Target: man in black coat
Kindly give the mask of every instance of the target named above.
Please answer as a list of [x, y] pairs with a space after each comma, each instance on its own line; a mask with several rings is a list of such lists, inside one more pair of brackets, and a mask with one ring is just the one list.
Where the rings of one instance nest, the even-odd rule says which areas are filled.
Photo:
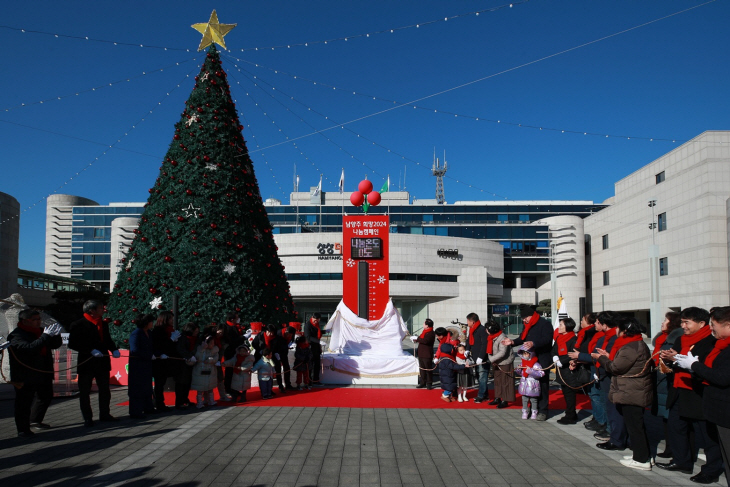
[[466, 318], [468, 327], [467, 330], [466, 347], [476, 364], [475, 369], [479, 386], [477, 396], [474, 401], [476, 403], [482, 403], [488, 396], [488, 377], [490, 365], [487, 356], [487, 343], [488, 335], [485, 328], [481, 323], [476, 313], [469, 313]]
[[[257, 362], [261, 356], [264, 349], [268, 349], [272, 351], [272, 356], [276, 377], [277, 384], [279, 388], [279, 392], [283, 393], [287, 390], [282, 380], [282, 356], [288, 354], [288, 344], [278, 331], [277, 326], [270, 324], [266, 326], [263, 332], [258, 334], [252, 342], [255, 352], [254, 358]], [[290, 383], [288, 388], [291, 389]]]
[[322, 336], [322, 331], [320, 327], [321, 313], [314, 313], [308, 322], [304, 324], [303, 334], [310, 346], [312, 353], [312, 361], [309, 370], [311, 383], [314, 385], [320, 385], [320, 373], [322, 349], [320, 341]]
[[18, 327], [8, 335], [11, 382], [15, 383], [15, 420], [19, 438], [34, 436], [30, 426], [47, 430], [50, 426], [42, 422], [53, 397], [53, 360], [52, 349], [58, 349], [63, 343], [60, 335], [61, 327], [57, 323], [43, 329], [40, 314], [37, 310], [22, 310], [19, 315]]
[[[282, 371], [283, 382], [286, 390], [290, 390], [293, 389], [291, 382], [291, 369], [289, 361], [289, 346], [293, 341], [296, 333], [296, 329], [292, 327], [287, 327], [279, 330], [277, 333], [281, 340], [279, 341], [280, 349], [273, 351], [279, 354], [279, 361], [281, 365]], [[276, 355], [273, 356], [276, 360]]]
[[432, 389], [434, 363], [433, 365], [433, 348], [435, 341], [434, 324], [431, 319], [424, 320], [424, 327], [421, 333], [418, 337], [412, 335], [411, 339], [417, 346], [417, 354], [420, 372], [420, 382], [416, 388], [423, 388]]
[[[502, 341], [503, 345], [525, 346], [533, 349], [542, 368], [549, 368], [552, 364], [552, 357], [551, 353], [553, 338], [553, 328], [551, 324], [537, 313], [532, 306], [522, 303], [519, 307], [519, 313], [524, 325], [524, 328], [520, 336], [514, 340], [508, 338]], [[548, 409], [550, 374], [546, 374], [539, 379], [541, 392], [538, 401], [538, 410], [537, 421], [547, 421]]]
[[85, 426], [90, 427], [94, 425], [90, 397], [92, 382], [96, 380], [99, 399], [99, 420], [104, 421], [117, 421], [110, 413], [110, 405], [111, 395], [109, 387], [109, 381], [111, 368], [110, 351], [115, 359], [120, 357], [118, 348], [111, 338], [109, 333], [108, 324], [103, 321], [104, 304], [95, 300], [89, 300], [83, 304], [84, 317], [72, 323], [70, 329], [68, 347], [78, 352], [78, 378], [80, 406]]

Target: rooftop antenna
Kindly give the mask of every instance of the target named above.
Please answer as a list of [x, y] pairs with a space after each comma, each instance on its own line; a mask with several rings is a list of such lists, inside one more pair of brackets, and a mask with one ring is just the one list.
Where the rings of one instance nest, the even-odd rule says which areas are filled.
[[443, 177], [447, 171], [447, 163], [444, 150], [444, 165], [441, 167], [439, 159], [435, 155], [435, 148], [434, 150], [434, 160], [432, 170], [432, 174], [437, 177], [436, 192], [436, 203], [442, 206], [445, 202], [445, 198], [443, 181]]

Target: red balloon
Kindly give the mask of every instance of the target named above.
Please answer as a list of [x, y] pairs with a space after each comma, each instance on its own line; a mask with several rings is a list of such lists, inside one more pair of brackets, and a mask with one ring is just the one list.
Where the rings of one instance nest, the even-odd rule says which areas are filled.
[[359, 192], [364, 193], [362, 194], [367, 194], [371, 192], [373, 188], [372, 183], [368, 180], [364, 180], [359, 183], [358, 188]]
[[358, 191], [351, 193], [350, 199], [351, 203], [355, 206], [362, 206], [365, 198], [363, 193]]
[[379, 192], [375, 191], [374, 192], [370, 192], [367, 197], [368, 203], [372, 206], [377, 206], [381, 201], [381, 196]]

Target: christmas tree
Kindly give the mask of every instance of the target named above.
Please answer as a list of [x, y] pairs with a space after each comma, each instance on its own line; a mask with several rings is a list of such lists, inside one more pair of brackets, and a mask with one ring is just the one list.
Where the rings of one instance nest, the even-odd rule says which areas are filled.
[[212, 43], [180, 120], [175, 127], [175, 133], [145, 207], [107, 306], [107, 319], [118, 325], [110, 327], [116, 343], [123, 345], [134, 327], [132, 320], [137, 314], [172, 308], [173, 296], [178, 296], [180, 323], [192, 321], [202, 326], [224, 321], [226, 312], [237, 310], [242, 322], [287, 323], [295, 318], [289, 287], [277, 250], [239, 121], [218, 51]]

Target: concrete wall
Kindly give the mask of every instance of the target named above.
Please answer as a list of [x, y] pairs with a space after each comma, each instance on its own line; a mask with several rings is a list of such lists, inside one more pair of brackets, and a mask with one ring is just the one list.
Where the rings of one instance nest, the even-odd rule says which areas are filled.
[[71, 277], [72, 217], [72, 206], [94, 206], [99, 204], [95, 201], [85, 198], [71, 195], [56, 194], [47, 197], [46, 228], [45, 273]]
[[125, 257], [128, 249], [134, 237], [134, 231], [138, 226], [139, 218], [122, 217], [113, 220], [111, 226], [111, 252], [110, 287], [110, 291], [116, 282], [118, 273], [127, 265], [120, 262]]
[[19, 202], [11, 195], [4, 193], [0, 193], [0, 299], [5, 298], [16, 292], [17, 286], [18, 270], [19, 236], [20, 206]]

